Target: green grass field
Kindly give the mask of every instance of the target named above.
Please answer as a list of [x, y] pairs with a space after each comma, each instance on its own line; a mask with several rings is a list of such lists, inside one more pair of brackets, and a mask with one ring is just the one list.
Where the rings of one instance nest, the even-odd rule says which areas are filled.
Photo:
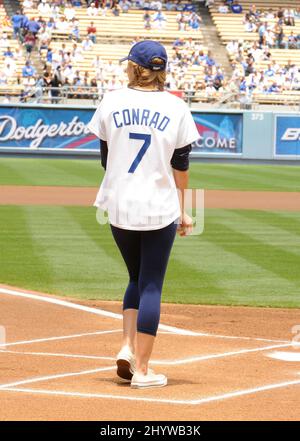
[[[273, 212], [249, 210], [207, 210], [205, 212], [205, 229], [203, 235], [184, 238], [176, 238], [167, 274], [162, 301], [180, 303], [296, 307], [300, 307], [300, 212]], [[0, 206], [0, 282], [61, 295], [93, 299], [121, 300], [127, 281], [125, 266], [114, 243], [108, 226], [99, 226], [96, 221], [94, 207]], [[191, 167], [191, 186], [201, 188], [253, 190], [300, 191], [300, 167], [278, 166], [227, 165], [194, 163]], [[0, 185], [52, 185], [91, 186], [98, 185], [102, 175], [99, 162], [90, 160], [18, 159], [0, 159]]]
[[[190, 186], [194, 188], [219, 189], [282, 191], [300, 191], [300, 166], [252, 165], [235, 164], [197, 163], [193, 162], [190, 168]], [[21, 158], [0, 158], [0, 185], [36, 185], [89, 186], [97, 186], [102, 178], [103, 171], [98, 160], [86, 160]]]

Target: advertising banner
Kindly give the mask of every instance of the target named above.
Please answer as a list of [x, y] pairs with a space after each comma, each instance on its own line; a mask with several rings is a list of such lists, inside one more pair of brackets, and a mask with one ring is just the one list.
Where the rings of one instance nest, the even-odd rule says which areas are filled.
[[193, 152], [205, 153], [234, 154], [242, 154], [243, 130], [243, 115], [241, 114], [205, 113], [193, 112], [193, 116], [199, 132], [199, 140], [193, 144]]
[[287, 155], [300, 156], [300, 116], [294, 115], [285, 116], [281, 115], [275, 115], [275, 155]]
[[87, 129], [86, 125], [90, 120], [94, 112], [94, 109], [65, 109], [61, 108], [27, 107], [0, 107], [0, 148], [27, 148], [34, 149], [43, 148], [52, 149], [99, 150], [99, 142], [93, 134]]

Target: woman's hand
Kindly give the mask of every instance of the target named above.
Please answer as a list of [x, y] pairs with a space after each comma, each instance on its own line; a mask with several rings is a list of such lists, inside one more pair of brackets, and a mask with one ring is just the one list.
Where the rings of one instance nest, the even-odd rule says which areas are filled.
[[186, 213], [184, 213], [180, 218], [180, 220], [177, 229], [177, 233], [181, 236], [186, 236], [192, 233], [193, 227], [193, 221], [191, 217]]

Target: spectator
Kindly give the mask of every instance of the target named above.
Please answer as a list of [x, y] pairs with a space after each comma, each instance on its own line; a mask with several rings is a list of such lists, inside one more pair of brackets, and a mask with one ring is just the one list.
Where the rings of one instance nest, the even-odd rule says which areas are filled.
[[70, 28], [70, 24], [69, 23], [65, 18], [64, 16], [61, 16], [59, 21], [56, 22], [56, 29], [62, 33], [64, 33], [68, 32]]
[[5, 31], [11, 31], [12, 29], [10, 18], [8, 15], [4, 15], [4, 16], [0, 18], [0, 29], [4, 30]]
[[58, 66], [56, 71], [55, 71], [53, 76], [50, 82], [51, 90], [51, 101], [54, 105], [55, 104], [58, 102], [60, 93], [59, 89], [62, 87], [63, 83], [64, 83], [62, 73], [61, 75], [61, 70], [60, 66]]
[[55, 19], [56, 21], [59, 18], [60, 14], [60, 9], [58, 5], [54, 3], [55, 4], [51, 4], [50, 9], [50, 13], [51, 17]]
[[24, 0], [23, 3], [23, 8], [24, 10], [33, 8], [33, 1], [31, 0]]
[[272, 77], [276, 74], [275, 73], [273, 69], [271, 64], [268, 64], [267, 68], [264, 73], [265, 76], [268, 77]]
[[282, 24], [283, 24], [284, 18], [284, 11], [282, 7], [279, 7], [278, 11], [277, 12], [277, 18], [279, 19], [279, 23]]
[[0, 72], [0, 85], [2, 85], [2, 86], [7, 84], [8, 82], [8, 78], [4, 71], [3, 72], [3, 68]]
[[295, 15], [294, 11], [290, 8], [284, 11], [284, 21], [286, 25], [291, 26], [295, 26]]
[[167, 20], [166, 16], [164, 15], [162, 11], [158, 11], [158, 12], [154, 14], [153, 19], [153, 23], [156, 29], [157, 28], [165, 28]]
[[178, 24], [178, 30], [181, 31], [185, 31], [186, 29], [187, 23], [187, 19], [185, 14], [183, 11], [176, 15], [176, 20]]
[[267, 29], [266, 33], [265, 34], [265, 44], [270, 48], [276, 47], [275, 46], [275, 33], [271, 30], [273, 29]]
[[279, 23], [276, 23], [274, 30], [275, 36], [275, 46], [278, 48], [282, 48], [283, 46], [283, 41], [284, 37], [283, 28]]
[[17, 60], [22, 60], [24, 56], [23, 53], [23, 49], [22, 44], [18, 44], [20, 45], [15, 49], [14, 54], [14, 58]]
[[205, 95], [206, 97], [209, 101], [213, 100], [217, 96], [217, 92], [214, 86], [213, 81], [209, 81], [206, 86], [205, 91]]
[[78, 43], [74, 43], [72, 47], [71, 55], [72, 59], [72, 62], [76, 63], [76, 62], [85, 60], [84, 59], [83, 54], [83, 49], [76, 44]]
[[39, 49], [40, 53], [41, 53], [46, 50], [47, 50], [51, 40], [51, 35], [45, 25], [44, 27], [42, 27], [37, 36]]
[[161, 1], [157, 0], [153, 0], [150, 4], [150, 9], [159, 11], [162, 10], [162, 5]]
[[120, 0], [119, 5], [120, 6], [123, 13], [128, 13], [128, 12], [131, 7], [131, 2], [128, 0]]
[[87, 14], [90, 16], [97, 16], [98, 14], [98, 10], [95, 6], [95, 3], [91, 3], [91, 4], [87, 9]]
[[36, 22], [34, 17], [32, 17], [28, 22], [28, 24], [26, 26], [27, 30], [35, 36], [36, 36], [41, 27], [40, 25], [37, 21]]
[[53, 58], [53, 52], [51, 47], [48, 47], [46, 57], [47, 64], [48, 63], [52, 64]]
[[88, 36], [93, 43], [95, 44], [96, 42], [96, 36], [97, 30], [95, 26], [93, 21], [91, 21], [91, 22], [88, 28], [87, 27], [87, 32]]
[[257, 29], [256, 24], [251, 21], [246, 21], [245, 24], [245, 31], [248, 32], [256, 32]]
[[11, 19], [13, 27], [13, 32], [14, 38], [16, 38], [20, 37], [21, 29], [23, 25], [23, 17], [24, 19], [23, 13], [22, 15], [20, 11], [17, 11], [15, 15], [13, 15]]
[[91, 50], [92, 49], [94, 44], [91, 39], [88, 36], [83, 40], [82, 45], [82, 49], [85, 51]]
[[259, 12], [258, 12], [255, 4], [252, 4], [249, 8], [249, 16], [253, 18], [255, 21], [259, 16]]
[[37, 22], [40, 26], [42, 28], [44, 26], [46, 26], [46, 22], [41, 15], [38, 19]]
[[188, 23], [190, 28], [194, 30], [198, 30], [200, 28], [200, 24], [202, 21], [202, 20], [200, 16], [194, 12], [192, 12], [190, 16], [190, 18]]
[[152, 29], [151, 28], [151, 17], [148, 11], [147, 10], [143, 16], [144, 24], [144, 28], [148, 30]]
[[275, 17], [275, 15], [272, 9], [273, 8], [269, 8], [265, 16], [266, 20], [273, 20]]
[[37, 8], [40, 14], [45, 15], [49, 14], [50, 12], [50, 7], [49, 3], [45, 0], [41, 0], [41, 1], [38, 6], [38, 8]]
[[265, 42], [265, 35], [267, 31], [267, 22], [263, 22], [265, 23], [261, 23], [258, 30], [259, 36], [259, 45], [262, 46]]
[[174, 41], [172, 46], [173, 48], [176, 47], [181, 47], [185, 46], [185, 41], [183, 37], [180, 37], [178, 38]]
[[102, 58], [98, 55], [94, 58], [94, 59], [92, 64], [95, 69], [95, 70], [102, 69], [103, 69], [104, 63]]
[[16, 64], [12, 61], [14, 60], [7, 60], [4, 62], [3, 71], [4, 73], [8, 79], [8, 80], [15, 76], [16, 70]]
[[73, 7], [82, 7], [82, 3], [81, 0], [72, 0], [72, 3]]
[[76, 41], [79, 42], [80, 40], [80, 30], [78, 26], [79, 25], [73, 25], [71, 29], [70, 37], [71, 39]]
[[235, 0], [231, 6], [231, 11], [234, 13], [239, 14], [243, 12], [243, 9], [241, 4], [239, 4], [237, 0]]
[[291, 49], [297, 49], [297, 36], [293, 34], [295, 33], [292, 31], [288, 37], [288, 48]]
[[209, 50], [206, 57], [205, 61], [207, 66], [214, 66], [216, 63], [212, 56], [212, 54], [210, 50]]
[[104, 66], [104, 72], [108, 75], [114, 75], [115, 73], [116, 66], [113, 64], [112, 60], [108, 60], [108, 64], [107, 62]]
[[3, 52], [4, 57], [9, 58], [14, 58], [14, 54], [9, 46], [8, 46], [4, 52], [4, 54]]
[[232, 40], [230, 41], [229, 41], [226, 47], [226, 48], [230, 55], [237, 53], [238, 47], [238, 42], [233, 40]]
[[46, 25], [48, 29], [52, 32], [56, 27], [56, 25], [53, 17], [51, 17], [47, 23]]
[[276, 82], [275, 80], [274, 82], [272, 82], [268, 90], [267, 89], [268, 93], [279, 93], [281, 89]]
[[107, 86], [109, 91], [110, 90], [114, 90], [119, 89], [123, 86], [122, 85], [120, 81], [116, 79], [116, 75], [113, 75], [111, 79], [109, 80]]
[[75, 10], [71, 3], [67, 3], [67, 4], [64, 10], [64, 15], [67, 21], [71, 21], [74, 17], [75, 19]]
[[22, 70], [22, 74], [23, 78], [26, 77], [31, 77], [35, 76], [36, 72], [36, 69], [32, 66], [30, 60], [26, 61], [25, 65]]
[[117, 17], [118, 16], [120, 15], [121, 9], [118, 3], [115, 3], [115, 4], [112, 9], [112, 14]]
[[27, 54], [29, 57], [34, 47], [36, 42], [36, 38], [32, 32], [27, 32], [24, 39], [24, 45], [26, 49]]
[[229, 8], [227, 4], [226, 0], [223, 0], [223, 4], [219, 6], [218, 11], [219, 13], [223, 13], [224, 14], [229, 12]]

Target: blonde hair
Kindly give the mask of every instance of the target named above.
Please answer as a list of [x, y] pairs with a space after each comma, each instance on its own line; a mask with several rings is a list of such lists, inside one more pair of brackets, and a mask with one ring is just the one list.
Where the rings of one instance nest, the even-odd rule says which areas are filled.
[[[128, 62], [133, 68], [134, 76], [133, 80], [128, 83], [128, 87], [137, 87], [135, 86], [141, 87], [150, 86], [157, 87], [160, 91], [164, 90], [164, 86], [166, 79], [166, 71], [164, 70], [157, 71], [146, 68], [130, 60]], [[151, 61], [155, 64], [161, 65], [165, 62], [159, 58], [155, 58]]]

